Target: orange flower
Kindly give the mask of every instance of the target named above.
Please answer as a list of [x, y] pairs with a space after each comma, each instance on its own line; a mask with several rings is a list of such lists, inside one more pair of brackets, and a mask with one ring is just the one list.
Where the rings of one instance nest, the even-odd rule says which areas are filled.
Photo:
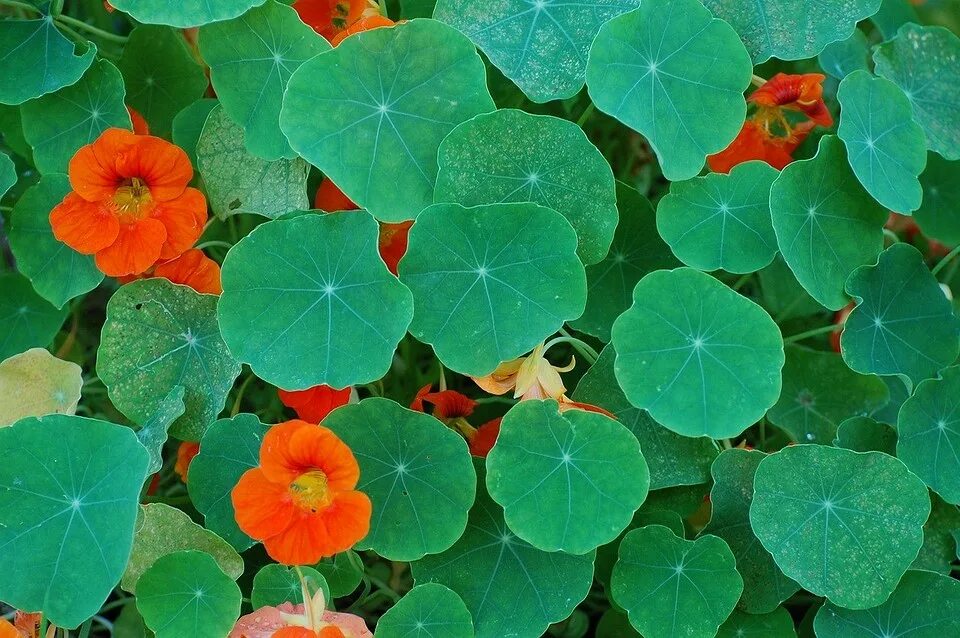
[[0, 638], [21, 638], [21, 635], [13, 625], [4, 619], [0, 618]]
[[357, 210], [360, 208], [340, 190], [333, 181], [325, 177], [321, 182], [315, 195], [314, 208], [320, 210], [327, 212], [333, 212], [351, 210]]
[[480, 426], [471, 440], [469, 444], [470, 453], [474, 456], [485, 458], [496, 442], [499, 435], [502, 417], [498, 417]]
[[792, 140], [770, 135], [762, 126], [751, 120], [747, 120], [734, 141], [724, 151], [708, 157], [708, 162], [712, 171], [719, 173], [727, 173], [738, 164], [753, 160], [762, 160], [780, 171], [793, 161], [792, 154], [806, 137], [806, 133], [795, 133]]
[[128, 112], [132, 122], [132, 129], [135, 135], [149, 135], [149, 128], [148, 124], [141, 114], [136, 110], [128, 105], [126, 105], [126, 109]]
[[816, 124], [827, 128], [833, 125], [833, 119], [822, 97], [823, 92], [822, 83], [826, 77], [821, 74], [790, 75], [778, 73], [752, 93], [748, 101], [761, 107], [792, 110], [802, 112]]
[[359, 467], [350, 449], [329, 429], [298, 420], [293, 420], [272, 427], [265, 436], [260, 449], [260, 465], [246, 472], [231, 492], [237, 526], [251, 537], [262, 541], [269, 556], [278, 562], [289, 565], [311, 564], [350, 548], [368, 533], [372, 508], [369, 498], [355, 489], [359, 476]]
[[79, 149], [69, 163], [69, 176], [73, 190], [50, 212], [50, 221], [55, 237], [80, 253], [94, 255], [98, 268], [108, 275], [116, 277], [143, 273], [160, 260], [172, 260], [190, 248], [200, 235], [207, 218], [207, 206], [203, 193], [187, 186], [193, 175], [189, 157], [178, 147], [157, 137], [136, 135], [126, 130], [112, 128], [107, 130], [94, 142]]
[[424, 403], [428, 403], [434, 406], [433, 416], [441, 420], [452, 419], [471, 415], [476, 406], [476, 402], [459, 392], [452, 390], [443, 390], [431, 393], [432, 385], [428, 384], [419, 390], [410, 406], [411, 409], [421, 412], [425, 411]]
[[304, 23], [308, 25], [330, 42], [341, 31], [353, 24], [362, 17], [365, 11], [372, 8], [370, 0], [296, 0], [292, 6], [297, 12]]
[[350, 386], [339, 391], [326, 385], [319, 385], [304, 390], [294, 391], [289, 391], [281, 389], [276, 390], [282, 403], [287, 407], [294, 409], [299, 418], [307, 422], [319, 424], [332, 410], [348, 403], [351, 395]]
[[153, 276], [165, 278], [174, 283], [188, 286], [201, 293], [218, 295], [222, 293], [221, 272], [219, 264], [205, 255], [201, 249], [189, 249], [180, 256], [172, 260], [159, 264], [154, 268]]
[[397, 223], [380, 223], [379, 250], [381, 257], [392, 274], [398, 275], [398, 263], [407, 251], [409, 231], [413, 224], [413, 220]]
[[200, 443], [191, 441], [181, 442], [177, 452], [177, 458], [174, 469], [181, 479], [183, 483], [187, 484], [188, 470], [193, 458], [200, 452]]
[[351, 35], [361, 32], [378, 28], [394, 26], [396, 23], [392, 20], [378, 13], [375, 13], [370, 15], [366, 15], [355, 22], [335, 35], [330, 43], [335, 47], [339, 45], [342, 41]]
[[301, 580], [301, 597], [308, 603], [295, 605], [287, 601], [275, 607], [268, 606], [257, 609], [252, 613], [239, 618], [228, 638], [302, 638], [374, 638], [362, 617], [352, 614], [327, 610], [322, 588], [311, 596], [305, 582]]

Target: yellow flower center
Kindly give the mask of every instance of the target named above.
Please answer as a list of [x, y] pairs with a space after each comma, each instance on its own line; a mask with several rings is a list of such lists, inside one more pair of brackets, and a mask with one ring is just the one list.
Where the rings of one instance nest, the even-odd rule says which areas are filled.
[[313, 513], [330, 504], [331, 496], [326, 475], [321, 470], [313, 470], [299, 476], [290, 484], [289, 489], [295, 504], [302, 509], [310, 509]]
[[153, 200], [148, 186], [141, 178], [134, 177], [126, 180], [117, 188], [113, 199], [116, 215], [122, 223], [131, 223], [147, 216], [153, 207]]

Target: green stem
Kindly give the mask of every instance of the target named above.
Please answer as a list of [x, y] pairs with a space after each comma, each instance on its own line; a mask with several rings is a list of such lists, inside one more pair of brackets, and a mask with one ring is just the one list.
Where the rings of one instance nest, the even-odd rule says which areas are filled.
[[109, 32], [67, 15], [57, 15], [56, 21], [86, 32], [96, 37], [119, 44], [125, 44], [128, 40], [128, 37], [119, 35]]
[[63, 10], [64, 0], [53, 0], [51, 4], [51, 15], [55, 17], [55, 18], [59, 18]]
[[[562, 326], [559, 331], [564, 338], [563, 341], [570, 343], [573, 348], [584, 357], [589, 364], [593, 365], [599, 357], [599, 354], [590, 346], [581, 340], [576, 338], [569, 334]], [[549, 343], [557, 342], [561, 338], [556, 338]], [[545, 345], [544, 352], [549, 348]]]
[[760, 451], [765, 451], [766, 443], [766, 418], [762, 418], [759, 424], [759, 447]]
[[843, 328], [843, 324], [830, 324], [830, 325], [810, 330], [784, 338], [784, 343], [787, 344], [793, 343], [804, 340], [808, 338], [841, 330]]
[[739, 291], [752, 277], [754, 273], [747, 273], [741, 277], [733, 284], [732, 289], [735, 291]]
[[585, 123], [587, 122], [594, 112], [595, 106], [593, 102], [590, 102], [576, 122], [577, 126], [582, 128]]
[[244, 381], [239, 390], [236, 398], [231, 410], [231, 418], [235, 416], [239, 413], [242, 399], [248, 386], [254, 378], [253, 373], [244, 380]]
[[931, 272], [935, 276], [949, 263], [960, 253], [960, 246], [957, 246], [952, 250], [932, 268]]
[[883, 235], [885, 239], [890, 240], [890, 246], [900, 242], [900, 237], [895, 233], [889, 229], [885, 228], [883, 230]]
[[499, 403], [512, 404], [516, 402], [516, 400], [510, 396], [490, 396], [476, 399], [475, 402], [479, 404], [486, 404]]
[[201, 250], [205, 248], [212, 247], [222, 247], [228, 249], [232, 248], [233, 244], [225, 241], [215, 240], [209, 240], [196, 245], [195, 248]]
[[80, 629], [78, 638], [88, 638], [90, 633], [93, 621], [93, 617], [84, 622]]
[[7, 6], [13, 8], [30, 11], [36, 13], [42, 13], [38, 8], [30, 4], [16, 0], [0, 0], [0, 6]]

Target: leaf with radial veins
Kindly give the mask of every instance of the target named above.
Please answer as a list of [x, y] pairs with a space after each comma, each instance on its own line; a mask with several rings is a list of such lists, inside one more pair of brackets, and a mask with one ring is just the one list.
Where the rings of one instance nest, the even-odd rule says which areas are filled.
[[796, 638], [797, 635], [791, 615], [784, 607], [779, 607], [769, 613], [756, 615], [744, 612], [737, 609], [732, 614], [720, 628], [717, 634], [717, 638]]
[[287, 602], [297, 605], [304, 604], [301, 582], [298, 572], [302, 574], [309, 592], [323, 591], [325, 601], [331, 601], [331, 594], [328, 584], [317, 570], [311, 567], [301, 567], [293, 568], [278, 564], [267, 564], [257, 572], [253, 580], [250, 602], [254, 610], [267, 606], [275, 607]]
[[764, 0], [760, 2], [748, 0], [704, 0], [704, 4], [718, 17], [730, 23], [741, 36], [755, 63], [761, 63], [773, 57], [783, 60], [799, 60], [816, 56], [830, 43], [844, 40], [852, 35], [858, 22], [876, 13], [882, 0], [833, 0], [811, 6], [809, 0]]
[[875, 376], [862, 375], [852, 371], [837, 353], [812, 350], [798, 346], [785, 347], [786, 360], [783, 370], [783, 388], [778, 402], [769, 410], [767, 417], [771, 423], [787, 432], [793, 442], [829, 444], [834, 440], [839, 423], [848, 417], [870, 414], [889, 402], [889, 393], [883, 381]]
[[583, 312], [586, 295], [586, 281], [583, 267], [576, 255], [577, 237], [572, 227], [559, 213], [530, 202], [466, 207], [455, 204], [436, 204], [423, 211], [410, 231], [408, 251], [399, 266], [400, 279], [414, 295], [414, 316], [409, 332], [419, 340], [432, 345], [441, 363], [457, 372], [477, 377], [491, 373], [500, 363], [521, 356]]
[[868, 71], [856, 71], [842, 80], [838, 91], [841, 113], [838, 135], [845, 143], [850, 163], [857, 177], [870, 194], [882, 205], [894, 211], [907, 214], [920, 207], [923, 194], [918, 178], [925, 168], [927, 158], [925, 134], [920, 126], [913, 121], [910, 102], [896, 84], [885, 79], [872, 77]]
[[376, 638], [433, 638], [438, 635], [447, 638], [475, 638], [473, 622], [469, 611], [461, 598], [454, 592], [445, 586], [435, 583], [426, 583], [415, 587], [406, 594], [377, 621]]
[[[411, 219], [432, 202], [437, 169], [437, 151], [441, 142], [454, 127], [476, 115], [494, 110], [495, 106], [487, 90], [483, 63], [472, 43], [456, 29], [434, 20], [417, 19], [388, 28], [380, 28], [354, 34], [334, 49], [301, 65], [289, 81], [280, 115], [280, 126], [294, 150], [335, 182], [348, 197], [382, 221], [393, 222]], [[321, 118], [314, 116], [317, 103], [324, 104], [325, 115]]]
[[605, 415], [581, 410], [570, 410], [560, 414], [556, 400], [520, 402], [508, 411], [502, 422], [496, 443], [487, 457], [487, 487], [492, 498], [504, 508], [506, 521], [511, 530], [524, 540], [545, 551], [561, 551], [572, 554], [584, 554], [615, 539], [628, 525], [648, 493], [649, 471], [636, 439], [628, 429]]
[[741, 274], [754, 272], [770, 264], [777, 252], [776, 238], [771, 224], [770, 205], [770, 189], [779, 172], [764, 162], [752, 161], [738, 165], [728, 174], [711, 173], [691, 180], [672, 184], [669, 193], [659, 203], [657, 209], [657, 229], [677, 257], [687, 265], [705, 271], [722, 269], [728, 272]]
[[0, 466], [0, 566], [0, 599], [16, 608], [41, 612], [54, 624], [74, 628], [98, 611], [119, 581], [130, 555], [140, 490], [146, 476], [147, 455], [129, 428], [97, 420], [65, 415], [52, 415], [41, 418], [27, 418], [8, 428], [0, 428], [0, 446], [6, 458]]
[[831, 310], [839, 310], [850, 302], [843, 287], [848, 276], [859, 266], [874, 262], [883, 247], [883, 227], [889, 212], [874, 200], [857, 180], [848, 163], [844, 146], [836, 136], [826, 136], [821, 139], [817, 155], [812, 159], [793, 162], [784, 169], [772, 186], [770, 199], [773, 225], [781, 253], [800, 283], [817, 301]]
[[784, 448], [762, 460], [756, 472], [750, 518], [754, 532], [784, 572], [813, 594], [826, 597], [834, 604], [851, 609], [865, 609], [882, 603], [892, 592], [898, 581], [917, 555], [923, 541], [922, 527], [930, 512], [930, 504], [925, 485], [899, 460], [878, 452], [859, 453], [820, 445], [797, 445]]
[[743, 582], [735, 567], [735, 559], [726, 543], [716, 536], [705, 535], [692, 542], [679, 538], [665, 526], [654, 525], [631, 531], [622, 541], [612, 577], [612, 599], [628, 612], [630, 623], [647, 638], [712, 638], [733, 610], [742, 592]]
[[139, 22], [147, 24], [160, 24], [183, 28], [195, 27], [214, 22], [226, 20], [237, 17], [252, 7], [261, 5], [266, 0], [180, 0], [174, 4], [152, 0], [111, 0], [111, 5], [117, 9], [127, 13]]
[[925, 131], [928, 147], [950, 161], [960, 159], [960, 95], [955, 88], [960, 82], [960, 66], [956, 65], [960, 52], [960, 38], [945, 28], [937, 26], [925, 26], [909, 23], [900, 28], [895, 38], [877, 47], [873, 55], [877, 74], [892, 81], [902, 89], [913, 107], [913, 117]]
[[750, 83], [752, 68], [749, 56], [738, 36], [728, 24], [716, 19], [696, 0], [644, 0], [638, 9], [614, 18], [602, 26], [591, 49], [586, 72], [589, 93], [597, 107], [645, 136], [656, 153], [666, 179], [673, 181], [693, 178], [702, 170], [707, 155], [719, 152], [728, 146], [742, 126], [746, 109], [743, 93]]
[[74, 414], [81, 396], [83, 381], [81, 367], [75, 363], [59, 359], [43, 348], [33, 348], [3, 360], [0, 364], [0, 427], [11, 425], [22, 418], [52, 414]]
[[743, 579], [744, 588], [738, 607], [751, 614], [762, 614], [771, 612], [800, 589], [797, 583], [783, 574], [771, 555], [761, 544], [751, 529], [749, 513], [753, 495], [755, 469], [767, 455], [757, 450], [744, 450], [733, 448], [722, 452], [717, 458], [711, 469], [714, 481], [710, 494], [712, 508], [711, 519], [702, 532], [720, 537], [728, 544], [736, 559], [737, 570]]
[[57, 29], [51, 16], [34, 20], [0, 20], [0, 63], [5, 71], [0, 76], [0, 104], [16, 105], [76, 83], [94, 61], [97, 50], [92, 43], [81, 56], [75, 55], [75, 45]]
[[635, 515], [625, 531], [613, 541], [597, 548], [595, 564], [595, 579], [602, 584], [609, 597], [613, 569], [618, 557], [619, 547], [626, 534], [635, 529], [652, 525], [661, 525], [669, 529], [682, 538], [685, 532], [684, 522], [679, 513], [669, 510], [662, 510], [642, 508]]
[[847, 318], [840, 342], [844, 360], [853, 370], [880, 375], [903, 375], [916, 384], [954, 362], [960, 352], [960, 321], [933, 274], [929, 271], [920, 252], [909, 244], [896, 243], [881, 254], [877, 265], [858, 268], [847, 281], [847, 291], [858, 301], [857, 305]]
[[593, 555], [571, 555], [560, 552], [550, 553], [538, 550], [515, 536], [504, 522], [503, 511], [486, 492], [482, 462], [476, 461], [478, 479], [476, 500], [471, 510], [466, 531], [450, 549], [440, 554], [425, 557], [411, 564], [411, 570], [416, 584], [435, 582], [444, 585], [459, 595], [472, 615], [477, 638], [501, 638], [505, 636], [539, 636], [553, 623], [566, 619], [588, 594], [593, 578]]
[[911, 570], [906, 573], [888, 600], [873, 608], [864, 610], [845, 609], [829, 602], [818, 610], [814, 623], [816, 634], [819, 638], [937, 638], [960, 635], [960, 582], [947, 576], [924, 571]]
[[111, 400], [118, 410], [138, 424], [150, 420], [174, 386], [184, 386], [185, 413], [172, 424], [169, 432], [183, 440], [198, 440], [224, 407], [227, 395], [242, 367], [231, 355], [220, 334], [216, 314], [217, 296], [198, 293], [188, 287], [173, 284], [162, 277], [131, 282], [119, 289], [109, 300], [97, 360], [97, 373], [107, 388]]
[[607, 254], [617, 223], [617, 196], [613, 173], [603, 156], [576, 124], [556, 117], [535, 115], [512, 109], [504, 109], [479, 115], [456, 127], [441, 143], [438, 158], [439, 170], [434, 195], [435, 202], [455, 202], [468, 207], [483, 204], [531, 201], [561, 213], [574, 228], [578, 236], [578, 256], [585, 265], [597, 263]]
[[947, 161], [937, 154], [929, 153], [927, 161], [927, 167], [920, 177], [920, 181], [923, 191], [923, 200], [920, 207], [912, 216], [925, 235], [950, 245], [960, 244], [960, 193], [960, 161]]
[[199, 35], [199, 47], [204, 60], [210, 67], [211, 82], [224, 109], [231, 118], [243, 126], [246, 146], [253, 155], [268, 160], [297, 157], [280, 129], [278, 121], [283, 95], [290, 77], [303, 62], [331, 48], [327, 40], [301, 21], [295, 9], [274, 0], [268, 0], [264, 5], [254, 8], [238, 18], [201, 27]]
[[855, 416], [844, 420], [839, 424], [833, 445], [859, 452], [879, 451], [896, 457], [897, 432], [890, 426], [877, 421], [872, 418], [863, 416]]
[[656, 421], [683, 436], [721, 438], [734, 437], [756, 421], [777, 401], [781, 387], [781, 370], [784, 361], [783, 344], [779, 328], [762, 308], [706, 274], [689, 268], [680, 268], [670, 271], [657, 271], [644, 277], [634, 289], [634, 303], [614, 324], [612, 334], [616, 353], [616, 377], [626, 396], [635, 407], [647, 410]]
[[414, 310], [410, 291], [390, 273], [377, 252], [378, 226], [374, 219], [362, 211], [331, 214], [309, 214], [291, 219], [274, 221], [259, 226], [231, 249], [222, 267], [223, 293], [217, 310], [224, 338], [234, 355], [267, 382], [283, 388], [301, 389], [323, 384], [338, 388], [371, 382], [382, 377], [390, 367], [398, 343], [405, 334]]
[[0, 360], [34, 347], [47, 347], [59, 331], [68, 313], [68, 307], [58, 309], [37, 294], [27, 279], [16, 272], [0, 273], [0, 289], [3, 293], [0, 297], [0, 323], [3, 327], [0, 337]]
[[856, 71], [861, 70], [869, 71], [868, 61], [870, 54], [870, 45], [863, 31], [856, 29], [851, 36], [845, 40], [834, 42], [825, 47], [818, 57], [818, 62], [821, 68], [829, 75], [839, 80]]
[[24, 138], [31, 146], [36, 167], [42, 173], [67, 173], [70, 160], [81, 146], [92, 143], [105, 129], [113, 127], [130, 129], [131, 121], [124, 103], [125, 94], [124, 81], [116, 67], [108, 61], [102, 59], [95, 62], [76, 83], [26, 103], [20, 106]]

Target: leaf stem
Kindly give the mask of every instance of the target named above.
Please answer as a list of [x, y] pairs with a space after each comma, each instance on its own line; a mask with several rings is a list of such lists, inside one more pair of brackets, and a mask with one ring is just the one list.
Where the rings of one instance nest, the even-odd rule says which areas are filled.
[[17, 0], [0, 0], [0, 6], [7, 6], [13, 8], [30, 11], [36, 13], [42, 13], [38, 8], [30, 4], [25, 2], [21, 2]]
[[960, 246], [957, 246], [952, 250], [931, 269], [932, 274], [935, 276], [949, 263], [960, 253]]
[[733, 284], [732, 289], [735, 291], [739, 291], [752, 277], [754, 273], [747, 273], [741, 277]]
[[124, 44], [128, 41], [128, 37], [119, 35], [109, 32], [67, 15], [57, 15], [56, 21], [80, 30], [85, 31], [96, 37], [119, 44]]
[[591, 101], [584, 110], [580, 117], [578, 119], [576, 123], [577, 126], [582, 128], [586, 122], [590, 119], [595, 110], [595, 104]]
[[843, 324], [830, 324], [830, 325], [810, 330], [787, 337], [783, 339], [784, 343], [787, 344], [793, 343], [804, 340], [811, 337], [838, 331], [843, 328]]
[[758, 88], [762, 86], [767, 83], [767, 80], [760, 76], [753, 74], [751, 79], [751, 83]]
[[560, 343], [569, 343], [591, 366], [599, 358], [599, 354], [589, 345], [583, 341], [569, 334], [562, 326], [559, 331], [562, 336], [552, 339], [544, 345], [543, 352], [546, 353], [551, 347]]

